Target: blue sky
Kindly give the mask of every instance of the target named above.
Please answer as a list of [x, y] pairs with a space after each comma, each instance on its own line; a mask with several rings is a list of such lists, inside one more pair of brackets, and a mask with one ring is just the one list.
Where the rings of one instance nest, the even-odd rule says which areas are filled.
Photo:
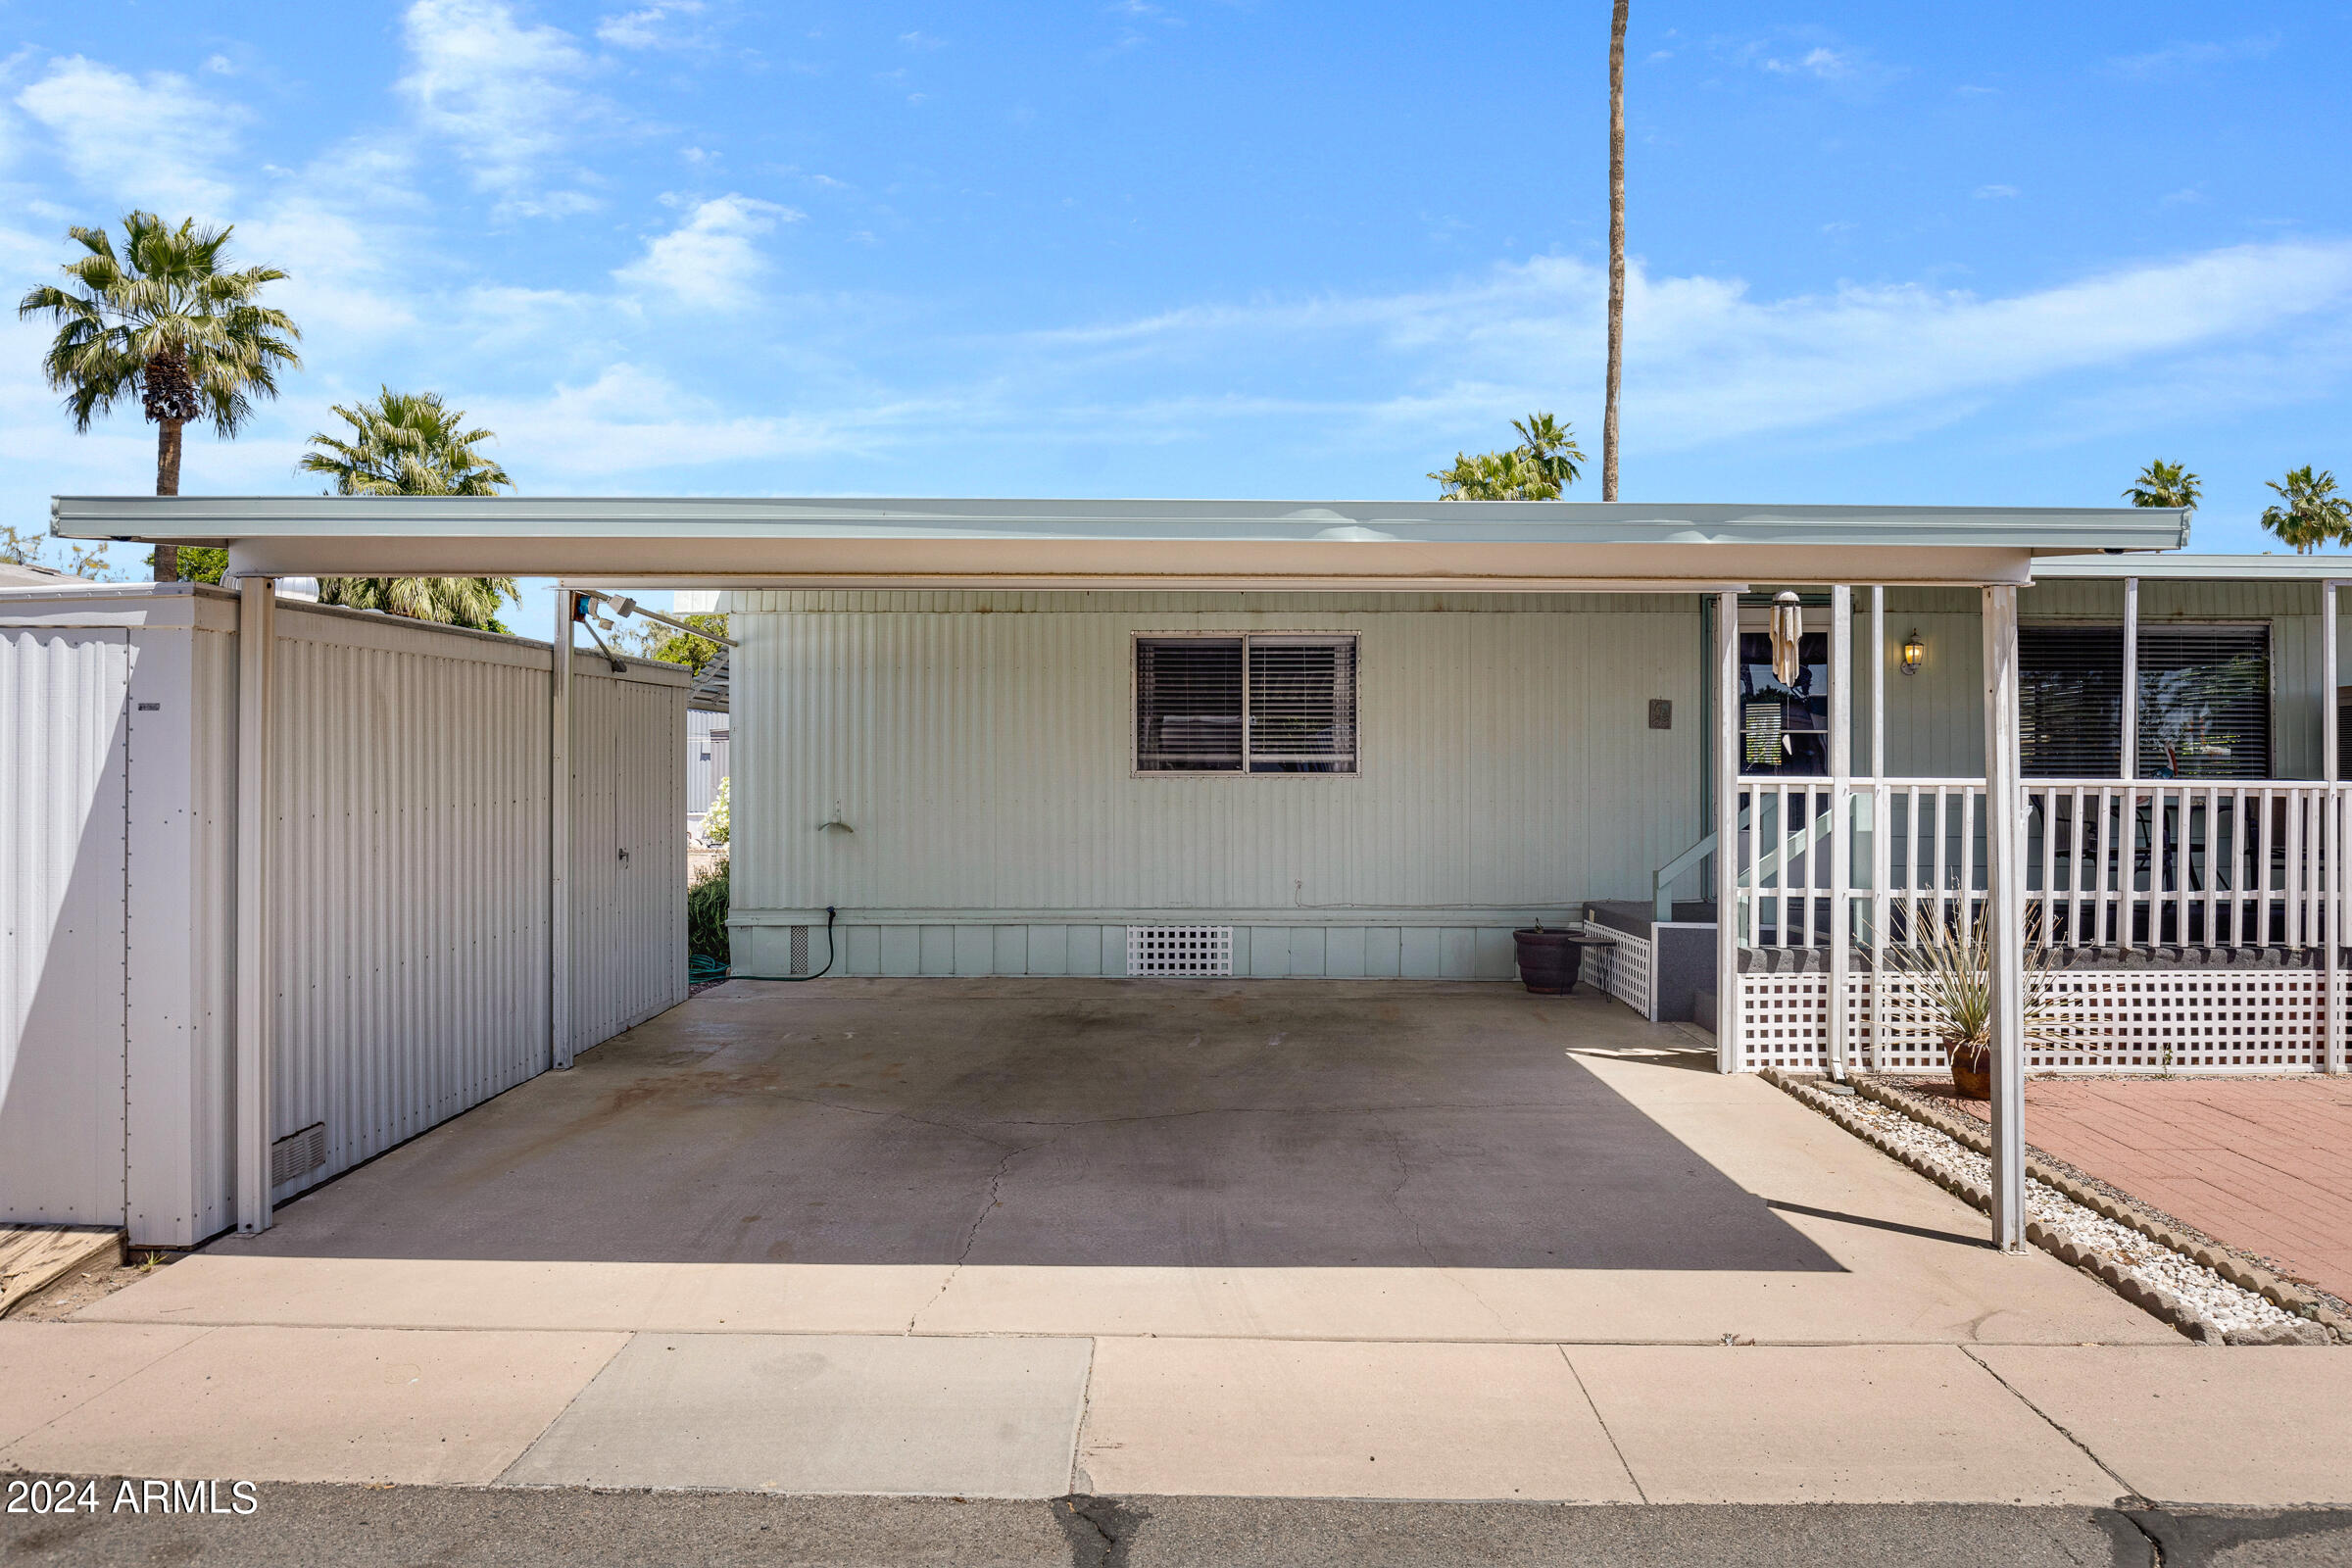
[[[500, 433], [496, 453], [530, 493], [1415, 496], [1454, 451], [1502, 444], [1509, 417], [1542, 407], [1571, 421], [1597, 459], [1605, 254], [1605, 6], [1149, 3], [998, 6], [690, 3], [0, 4], [0, 263], [21, 291], [64, 257], [63, 228], [141, 206], [237, 223], [239, 255], [285, 267], [308, 365], [237, 443], [190, 437], [186, 490], [291, 492], [304, 437], [380, 383], [439, 390]], [[2207, 482], [2198, 548], [2259, 550], [2263, 481], [2304, 462], [2352, 472], [2352, 111], [2339, 87], [2352, 12], [2340, 7], [1674, 6], [1636, 2], [1629, 60], [1631, 254], [1623, 493], [1629, 499], [2103, 504], [2152, 456], [2186, 461]], [[152, 433], [131, 415], [74, 438], [37, 377], [38, 328], [11, 323], [0, 359], [0, 507], [30, 523], [50, 493], [151, 487]]]

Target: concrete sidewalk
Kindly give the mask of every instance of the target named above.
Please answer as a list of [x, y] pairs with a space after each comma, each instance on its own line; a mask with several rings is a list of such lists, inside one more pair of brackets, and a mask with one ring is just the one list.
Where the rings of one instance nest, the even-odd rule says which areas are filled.
[[0, 1467], [19, 1472], [319, 1482], [679, 1489], [1029, 1498], [1074, 1494], [1708, 1503], [1950, 1501], [2014, 1504], [2109, 1504], [2124, 1496], [2190, 1504], [2352, 1504], [2352, 1350], [2065, 1346], [1699, 1347], [1102, 1338], [631, 1334], [66, 1324], [0, 1323]]

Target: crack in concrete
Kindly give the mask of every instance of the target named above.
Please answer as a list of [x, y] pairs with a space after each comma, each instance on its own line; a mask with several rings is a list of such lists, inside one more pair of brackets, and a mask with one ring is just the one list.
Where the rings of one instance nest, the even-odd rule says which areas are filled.
[[1395, 1128], [1389, 1128], [1390, 1141], [1398, 1171], [1397, 1183], [1386, 1196], [1385, 1201], [1411, 1230], [1414, 1244], [1432, 1268], [1445, 1268], [1427, 1242], [1424, 1230], [1417, 1218], [1401, 1204], [1400, 1198], [1413, 1173], [1413, 1168], [1407, 1158], [1403, 1134]]
[[[911, 1335], [923, 1312], [936, 1305], [952, 1287], [971, 1253], [981, 1229], [995, 1208], [1001, 1205], [1003, 1185], [1014, 1160], [1050, 1147], [1069, 1130], [1065, 1129], [1030, 1145], [1009, 1147], [991, 1173], [981, 1205], [967, 1232], [957, 1255], [934, 1296], [911, 1313], [906, 1332]], [[997, 1147], [1005, 1147], [995, 1140], [981, 1139]]]

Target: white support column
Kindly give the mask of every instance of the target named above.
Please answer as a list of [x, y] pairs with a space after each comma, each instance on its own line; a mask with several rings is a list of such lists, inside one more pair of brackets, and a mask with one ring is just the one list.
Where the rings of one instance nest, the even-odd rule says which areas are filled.
[[1850, 1010], [1847, 989], [1850, 962], [1852, 860], [1852, 705], [1851, 588], [1845, 584], [1832, 586], [1830, 645], [1830, 668], [1831, 866], [1832, 904], [1830, 925], [1828, 1028], [1830, 1035], [1828, 1057], [1832, 1076], [1841, 1083], [1847, 1075], [1847, 1044]]
[[2326, 580], [2321, 589], [2322, 721], [2321, 726], [2322, 778], [2328, 787], [2323, 811], [2323, 871], [2325, 1015], [2322, 1036], [2322, 1070], [2329, 1074], [2343, 1070], [2343, 1004], [2340, 958], [2345, 937], [2338, 922], [2345, 904], [2345, 880], [2341, 859], [2346, 846], [2341, 803], [2335, 785], [2339, 784], [2337, 686], [2337, 580]]
[[2015, 1252], [2025, 1250], [2025, 1175], [2023, 1118], [2025, 935], [2020, 778], [2016, 588], [2003, 585], [1983, 589], [1984, 690], [1986, 772], [1985, 809], [1990, 993], [1992, 1240], [2001, 1250]]
[[[2129, 577], [2124, 580], [2123, 640], [2123, 659], [2119, 777], [2135, 781], [2138, 775], [2137, 654], [2139, 578]], [[2129, 823], [2133, 808], [2127, 799], [2125, 820]], [[2129, 944], [2128, 930], [2122, 940]]]
[[270, 905], [273, 812], [270, 759], [275, 661], [275, 582], [266, 577], [239, 578], [235, 923], [235, 1190], [238, 1231], [250, 1236], [272, 1225], [270, 1159], [274, 1121], [273, 1069], [273, 966], [271, 961]]
[[1717, 595], [1716, 690], [1717, 730], [1715, 795], [1717, 825], [1715, 871], [1718, 928], [1716, 1031], [1720, 1072], [1737, 1072], [1740, 1061], [1740, 1030], [1739, 909], [1740, 730], [1739, 708], [1740, 672], [1740, 595], [1734, 591]]
[[549, 976], [550, 1068], [562, 1070], [572, 1066], [570, 902], [568, 884], [572, 851], [573, 771], [570, 755], [573, 697], [573, 623], [571, 592], [560, 581], [555, 588], [556, 617], [553, 638], [553, 673], [551, 706]]
[[1871, 1049], [1866, 1058], [1875, 1072], [1886, 1041], [1887, 930], [1890, 919], [1890, 795], [1886, 780], [1886, 746], [1887, 667], [1884, 585], [1871, 586], [1870, 653], [1872, 696], [1870, 774], [1873, 782], [1871, 806], [1872, 970]]

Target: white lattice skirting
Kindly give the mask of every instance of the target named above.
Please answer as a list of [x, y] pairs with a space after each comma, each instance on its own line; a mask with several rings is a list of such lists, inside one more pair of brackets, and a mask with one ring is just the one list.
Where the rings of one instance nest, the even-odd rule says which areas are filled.
[[[2324, 976], [2310, 970], [2211, 968], [2157, 970], [2089, 969], [2058, 972], [2051, 984], [2070, 1013], [2064, 1041], [2029, 1050], [2026, 1066], [2033, 1072], [2264, 1074], [2321, 1071]], [[1769, 1066], [1800, 1071], [1827, 1069], [1829, 976], [1820, 972], [1751, 973], [1741, 975], [1738, 1017], [1740, 1067], [1750, 1071]], [[1944, 1070], [1949, 1062], [1930, 1027], [1914, 1019], [1907, 976], [1888, 976], [1885, 1038], [1873, 1041], [1874, 973], [1848, 974], [1847, 1061], [1863, 1068], [1900, 1072]]]
[[1652, 942], [1612, 928], [1607, 934], [1614, 939], [1614, 946], [1584, 949], [1578, 982], [1606, 992], [1647, 1020], [1654, 1015]]

